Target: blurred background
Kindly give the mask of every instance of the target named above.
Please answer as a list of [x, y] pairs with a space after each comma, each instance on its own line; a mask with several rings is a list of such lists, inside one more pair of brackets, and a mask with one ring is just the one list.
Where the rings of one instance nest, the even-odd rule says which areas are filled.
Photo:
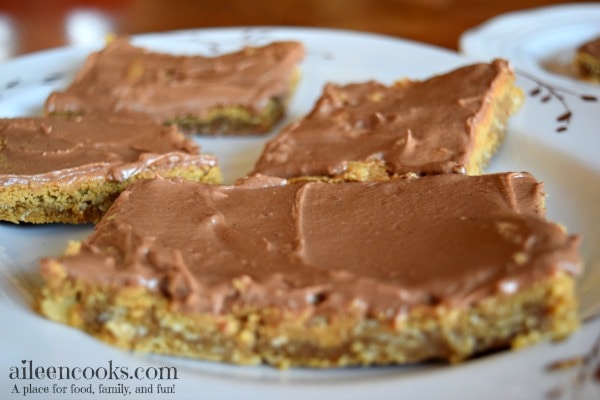
[[86, 0], [0, 0], [0, 62], [22, 54], [65, 45], [96, 42], [110, 33], [127, 34], [210, 27], [272, 25], [340, 28], [381, 33], [418, 41], [456, 50], [460, 34], [494, 16], [507, 12], [560, 3], [573, 3], [577, 1], [527, 0]]

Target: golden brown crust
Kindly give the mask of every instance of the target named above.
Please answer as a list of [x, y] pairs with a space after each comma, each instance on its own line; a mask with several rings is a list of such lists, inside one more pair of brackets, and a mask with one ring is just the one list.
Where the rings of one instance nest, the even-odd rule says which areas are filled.
[[466, 174], [477, 175], [482, 174], [492, 158], [504, 140], [506, 132], [509, 117], [517, 112], [521, 107], [523, 102], [524, 96], [521, 88], [515, 86], [515, 78], [513, 74], [509, 76], [504, 76], [502, 81], [499, 82], [494, 93], [491, 97], [493, 99], [487, 108], [481, 122], [475, 129], [473, 150], [471, 154], [469, 162], [465, 165]]
[[96, 286], [68, 276], [59, 262], [47, 264], [43, 272], [46, 283], [38, 304], [39, 311], [47, 317], [83, 330], [110, 344], [135, 351], [160, 353], [241, 364], [267, 363], [282, 368], [293, 366], [332, 367], [358, 365], [399, 364], [428, 360], [444, 360], [456, 363], [485, 351], [510, 347], [516, 349], [545, 340], [561, 340], [578, 327], [573, 278], [562, 271], [515, 294], [491, 296], [466, 309], [449, 307], [444, 305], [416, 307], [401, 317], [390, 319], [384, 316], [360, 317], [349, 315], [326, 316], [285, 313], [277, 308], [237, 309], [225, 314], [175, 312], [166, 298], [141, 287]]

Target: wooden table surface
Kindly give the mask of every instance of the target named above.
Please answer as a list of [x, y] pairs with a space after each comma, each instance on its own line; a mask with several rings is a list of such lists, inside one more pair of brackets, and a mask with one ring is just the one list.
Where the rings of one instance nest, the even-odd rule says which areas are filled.
[[461, 33], [495, 16], [506, 12], [568, 2], [552, 0], [199, 0], [89, 0], [85, 1], [67, 0], [0, 0], [0, 61], [22, 54], [59, 46], [95, 40], [109, 33], [128, 34], [207, 27], [274, 25], [340, 28], [381, 33], [419, 41], [456, 50]]

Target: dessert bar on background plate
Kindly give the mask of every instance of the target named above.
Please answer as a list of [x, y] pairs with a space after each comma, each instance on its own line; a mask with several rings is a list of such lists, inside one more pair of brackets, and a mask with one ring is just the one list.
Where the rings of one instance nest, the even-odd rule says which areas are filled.
[[517, 71], [529, 80], [537, 81], [541, 92], [540, 100], [549, 94], [548, 89], [555, 92], [550, 95], [552, 103], [559, 102], [557, 96], [564, 96], [567, 103], [581, 95], [599, 95], [600, 86], [583, 79], [574, 62], [578, 48], [582, 45], [600, 36], [600, 5], [597, 1], [577, 4], [559, 4], [502, 14], [468, 30], [462, 34], [458, 43], [460, 52], [470, 60], [485, 61], [500, 57], [509, 60]]

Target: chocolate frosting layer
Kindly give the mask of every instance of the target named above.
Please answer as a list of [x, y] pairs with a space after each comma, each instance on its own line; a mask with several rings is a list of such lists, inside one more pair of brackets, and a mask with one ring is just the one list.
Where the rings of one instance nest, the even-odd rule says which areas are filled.
[[60, 261], [71, 277], [108, 285], [140, 285], [163, 294], [179, 309], [195, 312], [225, 313], [238, 306], [277, 307], [292, 312], [377, 314], [394, 317], [413, 307], [444, 303], [464, 307], [490, 294], [511, 294], [560, 270], [575, 274], [579, 271], [578, 237], [566, 235], [559, 227], [546, 221], [543, 216], [541, 184], [526, 172], [478, 176], [451, 174], [388, 182], [333, 184], [322, 183], [286, 184], [284, 180], [256, 176], [237, 186], [215, 186], [161, 179], [140, 181], [122, 194], [90, 237], [84, 241], [78, 254], [63, 257]]
[[401, 81], [391, 86], [372, 81], [344, 85], [328, 84], [312, 110], [306, 117], [288, 126], [277, 136], [267, 144], [253, 172], [287, 178], [303, 176], [334, 176], [344, 172], [349, 161], [382, 161], [391, 175], [401, 175], [410, 173], [425, 174], [454, 172], [467, 164], [474, 147], [475, 131], [485, 114], [493, 93], [498, 91], [498, 86], [514, 79], [514, 74], [505, 60], [496, 60], [491, 63], [474, 64], [422, 81]]
[[54, 92], [48, 98], [45, 106], [47, 113], [64, 112], [114, 111], [139, 112], [147, 114], [161, 122], [187, 117], [203, 117], [211, 108], [240, 106], [255, 111], [263, 109], [271, 98], [284, 99], [289, 91], [295, 69], [304, 55], [304, 48], [299, 42], [275, 42], [262, 47], [248, 47], [239, 51], [216, 57], [192, 56], [179, 56], [151, 51], [131, 45], [126, 38], [118, 38], [111, 42], [102, 50], [91, 54], [70, 86], [63, 91]]
[[184, 168], [188, 167], [217, 166], [217, 159], [213, 156], [199, 153], [200, 149], [191, 139], [187, 139], [173, 127], [162, 126], [149, 119], [124, 115], [87, 115], [75, 117], [39, 117], [0, 119], [0, 187], [16, 184], [31, 184], [61, 182], [66, 183], [78, 180], [104, 179], [121, 182], [136, 174], [149, 168], [158, 171], [167, 171], [177, 166]]

